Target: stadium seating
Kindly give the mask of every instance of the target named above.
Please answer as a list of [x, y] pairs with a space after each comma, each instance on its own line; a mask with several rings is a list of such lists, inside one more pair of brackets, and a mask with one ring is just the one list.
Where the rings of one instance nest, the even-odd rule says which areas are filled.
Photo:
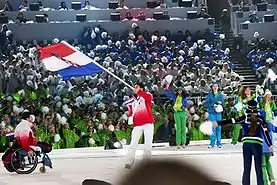
[[[47, 14], [49, 18], [49, 21], [75, 21], [76, 19], [76, 14], [86, 14], [87, 20], [110, 20], [110, 14], [114, 12], [119, 12], [122, 18], [125, 18], [126, 12], [130, 12], [133, 17], [136, 17], [142, 10], [146, 15], [146, 17], [151, 18], [153, 17], [153, 13], [156, 12], [162, 12], [166, 10], [171, 17], [178, 18], [186, 18], [187, 16], [187, 11], [197, 11], [198, 9], [199, 8], [195, 8], [191, 7], [192, 8], [171, 8], [163, 9], [165, 8], [149, 9], [143, 9], [139, 8], [135, 9], [120, 9], [116, 10], [108, 9], [83, 10], [75, 10], [61, 11], [57, 10], [49, 11], [31, 11], [23, 12], [24, 16], [29, 20], [35, 20], [35, 16], [39, 14]], [[15, 20], [18, 14], [17, 12], [6, 12], [8, 13], [4, 13], [9, 17], [9, 20]]]
[[[84, 27], [88, 26], [91, 27], [99, 25], [106, 30], [111, 34], [116, 33], [122, 33], [127, 32], [130, 30], [133, 23], [132, 21], [115, 22], [106, 20], [108, 21], [98, 21], [78, 22], [56, 23], [44, 23], [22, 24], [9, 24], [9, 29], [13, 32], [14, 36], [14, 40], [28, 40], [45, 40], [57, 38], [62, 39], [74, 39], [80, 36], [82, 32]], [[141, 30], [146, 30], [152, 32], [158, 30], [162, 32], [168, 30], [175, 33], [181, 30], [188, 30], [195, 32], [199, 30], [203, 31], [208, 28], [212, 31], [214, 30], [214, 23], [213, 19], [200, 19], [198, 20], [162, 20], [142, 21], [136, 22]], [[67, 32], [63, 31], [65, 30], [70, 30]], [[23, 34], [27, 32], [29, 34]]]

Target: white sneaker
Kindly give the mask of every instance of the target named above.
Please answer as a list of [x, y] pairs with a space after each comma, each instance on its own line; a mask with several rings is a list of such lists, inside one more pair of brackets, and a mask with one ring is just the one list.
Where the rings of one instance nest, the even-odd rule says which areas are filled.
[[177, 149], [181, 149], [181, 146], [177, 146]]
[[209, 144], [208, 148], [211, 149], [214, 147], [210, 145]]

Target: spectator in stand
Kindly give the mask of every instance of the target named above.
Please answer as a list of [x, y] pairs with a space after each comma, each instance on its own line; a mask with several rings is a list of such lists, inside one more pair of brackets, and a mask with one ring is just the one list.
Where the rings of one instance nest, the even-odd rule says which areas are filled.
[[141, 21], [142, 21], [146, 20], [146, 16], [144, 12], [142, 11], [138, 14], [137, 19]]
[[0, 12], [9, 12], [13, 11], [12, 7], [9, 2], [8, 0], [5, 2], [5, 4], [2, 10], [0, 10]]
[[222, 34], [223, 32], [226, 36], [228, 32], [229, 32], [231, 24], [230, 26], [230, 15], [229, 17], [227, 9], [223, 9], [222, 14], [220, 17], [221, 30]]
[[122, 7], [123, 9], [124, 5], [124, 0], [119, 0], [119, 7]]
[[44, 16], [44, 22], [47, 23], [49, 22], [49, 18], [48, 14], [43, 14]]
[[24, 0], [22, 4], [22, 5], [19, 6], [19, 10], [22, 11], [28, 11], [29, 9], [28, 1], [26, 0]]
[[201, 79], [199, 89], [200, 95], [201, 97], [204, 96], [209, 93], [211, 89], [209, 85], [208, 87], [206, 80], [205, 79]]
[[260, 38], [258, 32], [255, 32], [254, 35], [255, 40], [252, 42], [250, 47], [252, 48], [250, 52], [248, 53], [247, 57], [251, 64], [254, 71], [255, 71], [259, 78], [260, 82], [261, 83], [268, 88], [269, 88], [270, 83], [266, 77], [267, 77], [269, 69], [271, 69], [275, 74], [277, 71], [276, 65], [274, 62], [275, 59], [277, 59], [276, 50], [275, 44], [273, 42], [269, 42], [263, 38]]
[[39, 8], [40, 10], [44, 8], [43, 4], [41, 0], [37, 1], [38, 5], [39, 3]]
[[250, 23], [259, 23], [259, 19], [256, 12], [253, 12], [253, 13], [249, 15], [249, 19]]
[[210, 15], [207, 13], [206, 13], [205, 9], [201, 9], [201, 11], [197, 14], [197, 18], [202, 18], [207, 19], [205, 18], [210, 18]]
[[83, 8], [85, 10], [90, 10], [91, 6], [90, 2], [86, 0], [84, 3]]
[[125, 17], [125, 19], [130, 20], [134, 19], [133, 18], [133, 17], [130, 11], [127, 11]]
[[243, 33], [238, 33], [238, 37], [237, 35], [234, 39], [233, 45], [233, 49], [236, 49], [234, 50], [241, 53], [245, 51], [242, 50], [244, 45], [244, 40], [242, 34]]
[[5, 23], [4, 25], [3, 23], [2, 28], [0, 32], [0, 52], [3, 53], [5, 51], [7, 42], [7, 35], [8, 27]]
[[62, 1], [58, 9], [59, 10], [68, 10], [68, 8], [65, 1]]
[[166, 20], [170, 20], [170, 16], [168, 12], [169, 11], [164, 11], [163, 14], [163, 19]]
[[26, 23], [28, 21], [24, 15], [23, 16], [23, 12], [19, 12], [17, 18], [18, 23]]

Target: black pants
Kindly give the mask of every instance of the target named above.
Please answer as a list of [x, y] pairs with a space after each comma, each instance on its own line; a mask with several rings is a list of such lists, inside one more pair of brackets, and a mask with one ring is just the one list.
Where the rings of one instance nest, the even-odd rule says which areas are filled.
[[252, 156], [254, 156], [255, 168], [256, 173], [257, 185], [264, 185], [263, 177], [262, 172], [262, 145], [253, 143], [244, 143], [243, 146], [243, 155], [244, 169], [242, 183], [244, 185], [250, 185], [251, 166], [252, 164]]

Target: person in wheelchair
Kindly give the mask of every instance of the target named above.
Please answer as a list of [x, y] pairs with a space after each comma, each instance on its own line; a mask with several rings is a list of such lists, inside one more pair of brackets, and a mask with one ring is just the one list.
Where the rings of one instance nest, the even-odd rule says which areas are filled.
[[[42, 174], [46, 172], [45, 166], [52, 168], [52, 163], [50, 159], [47, 154], [52, 151], [52, 146], [48, 144], [43, 142], [39, 142], [36, 138], [32, 129], [36, 127], [34, 123], [36, 117], [29, 112], [24, 112], [21, 116], [21, 122], [16, 126], [14, 134], [6, 135], [10, 140], [10, 147], [7, 149], [2, 157], [2, 161], [7, 171], [11, 172], [15, 172], [19, 174], [29, 174], [33, 172], [37, 167], [38, 163], [42, 163], [44, 165], [39, 169]], [[38, 159], [41, 158], [41, 161]]]
[[34, 155], [34, 151], [31, 149], [35, 146], [37, 146], [38, 142], [36, 138], [32, 129], [34, 126], [35, 117], [29, 112], [23, 112], [21, 118], [22, 119], [20, 123], [16, 126], [14, 134], [15, 139], [17, 142], [20, 148], [24, 149], [29, 154], [27, 155], [32, 156]]
[[49, 158], [45, 154], [49, 153], [53, 150], [51, 145], [44, 142], [41, 142], [37, 140], [32, 129], [36, 129], [35, 120], [35, 116], [33, 115], [29, 112], [23, 112], [21, 118], [21, 122], [16, 126], [14, 134], [14, 137], [19, 147], [21, 148], [29, 154], [27, 155], [31, 157], [35, 155], [41, 156], [39, 155], [43, 154], [43, 158], [42, 161], [43, 165], [48, 166], [52, 169], [52, 164]]

